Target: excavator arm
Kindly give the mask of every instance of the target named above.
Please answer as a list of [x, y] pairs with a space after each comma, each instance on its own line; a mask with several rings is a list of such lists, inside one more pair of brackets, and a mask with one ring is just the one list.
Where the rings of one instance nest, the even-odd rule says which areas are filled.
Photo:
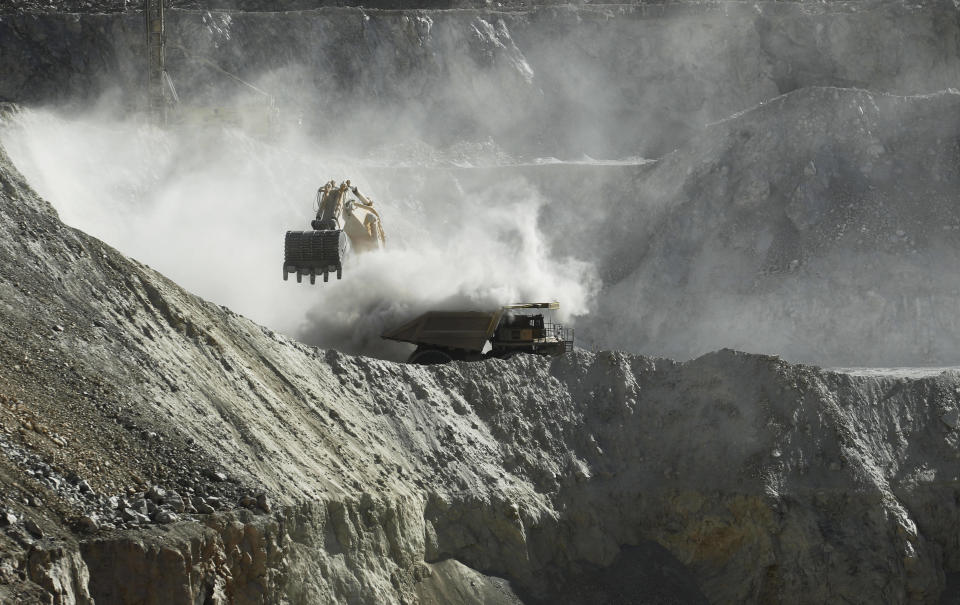
[[330, 272], [336, 273], [338, 279], [342, 278], [343, 264], [351, 249], [359, 253], [382, 248], [385, 243], [385, 236], [379, 214], [373, 207], [373, 203], [347, 180], [339, 185], [331, 180], [317, 191], [316, 216], [311, 222], [312, 231], [287, 231], [285, 238], [285, 255], [283, 267], [284, 281], [292, 273], [296, 274], [299, 283], [305, 275], [310, 277], [310, 283], [314, 284], [317, 275], [322, 275], [324, 282], [328, 281]]

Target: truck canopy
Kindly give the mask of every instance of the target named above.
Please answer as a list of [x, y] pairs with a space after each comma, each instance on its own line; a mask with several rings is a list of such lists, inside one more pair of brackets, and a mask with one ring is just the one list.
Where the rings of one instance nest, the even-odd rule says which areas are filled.
[[559, 303], [554, 301], [555, 302], [526, 303], [517, 303], [506, 305], [502, 308], [507, 309], [543, 309], [554, 310], [559, 309]]

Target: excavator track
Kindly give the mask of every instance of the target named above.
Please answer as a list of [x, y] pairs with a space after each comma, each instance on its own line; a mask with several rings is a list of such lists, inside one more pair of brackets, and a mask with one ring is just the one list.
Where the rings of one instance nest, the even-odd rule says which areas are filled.
[[314, 231], [287, 231], [285, 236], [283, 278], [287, 281], [289, 274], [296, 274], [298, 284], [302, 281], [303, 276], [309, 276], [311, 285], [315, 283], [316, 276], [322, 275], [324, 282], [328, 281], [330, 273], [335, 273], [339, 280], [342, 276], [342, 265], [348, 249], [348, 236], [341, 230], [316, 230]]

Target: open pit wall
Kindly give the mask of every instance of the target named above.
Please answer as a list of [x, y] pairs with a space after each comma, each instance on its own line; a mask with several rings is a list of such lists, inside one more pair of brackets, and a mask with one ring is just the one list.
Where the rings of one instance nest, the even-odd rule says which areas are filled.
[[[185, 106], [210, 110], [233, 102], [232, 96], [252, 92], [221, 70], [250, 81], [271, 95], [281, 110], [283, 125], [338, 136], [338, 147], [365, 150], [384, 139], [382, 114], [392, 116], [388, 127], [400, 137], [421, 140], [440, 149], [461, 141], [495, 140], [507, 153], [564, 157], [660, 157], [699, 132], [702, 126], [787, 92], [810, 86], [853, 87], [900, 94], [930, 93], [954, 86], [960, 74], [959, 27], [952, 5], [863, 2], [670, 2], [659, 4], [630, 4], [542, 6], [521, 9], [391, 10], [333, 7], [301, 11], [273, 11], [273, 2], [263, 11], [169, 9], [167, 13], [167, 67]], [[141, 106], [144, 76], [142, 14], [135, 12], [102, 14], [101, 2], [87, 2], [83, 13], [0, 13], [0, 101], [36, 104], [65, 104], [85, 110], [101, 101], [104, 111]]]
[[[144, 602], [431, 602], [438, 599], [469, 602], [494, 593], [503, 602], [568, 599], [588, 602], [615, 582], [630, 595], [685, 595], [688, 602], [936, 602], [958, 574], [958, 374], [918, 379], [850, 376], [726, 350], [683, 363], [614, 352], [575, 352], [559, 359], [529, 357], [426, 368], [308, 348], [190, 294], [150, 269], [62, 223], [0, 155], [0, 360], [4, 440], [86, 478], [95, 494], [112, 495], [134, 485], [200, 485], [213, 468], [218, 482], [267, 493], [272, 511], [227, 510], [136, 530], [78, 528], [72, 521], [82, 504], [61, 503], [30, 481], [12, 457], [0, 460], [3, 493], [42, 494], [39, 507], [4, 496], [4, 507], [40, 527], [44, 537], [24, 543], [2, 535], [4, 591], [31, 590], [61, 603], [129, 599]], [[602, 584], [610, 567], [632, 570]], [[14, 414], [34, 413], [30, 431]]]

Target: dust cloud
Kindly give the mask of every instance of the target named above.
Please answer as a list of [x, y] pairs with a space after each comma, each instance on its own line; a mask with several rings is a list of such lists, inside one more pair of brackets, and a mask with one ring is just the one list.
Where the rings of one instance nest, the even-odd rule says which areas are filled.
[[[229, 106], [232, 90], [267, 91], [279, 108], [280, 126], [265, 129], [243, 110], [238, 124], [153, 128], [115, 108], [138, 94], [132, 72], [89, 113], [26, 109], [5, 119], [0, 135], [14, 162], [65, 220], [168, 275], [190, 290], [309, 344], [398, 359], [407, 349], [379, 339], [382, 330], [428, 309], [484, 308], [524, 300], [560, 300], [565, 323], [577, 322], [579, 345], [686, 358], [725, 346], [780, 355], [792, 360], [837, 364], [949, 363], [956, 359], [957, 252], [955, 110], [953, 95], [881, 100], [885, 93], [818, 86], [851, 84], [810, 68], [809, 57], [829, 56], [830, 73], [855, 68], [871, 48], [841, 44], [797, 48], [778, 34], [782, 18], [805, 32], [817, 32], [820, 20], [772, 11], [651, 18], [643, 10], [608, 19], [604, 12], [582, 7], [528, 16], [441, 11], [412, 16], [372, 11], [205, 15], [184, 11], [171, 21], [169, 67], [185, 105]], [[386, 253], [352, 258], [341, 280], [312, 286], [281, 281], [283, 233], [308, 228], [316, 188], [330, 180], [349, 179], [377, 203], [389, 239]], [[917, 41], [916, 56], [943, 68], [922, 85], [903, 75], [919, 73], [898, 49], [858, 84], [869, 90], [932, 90], [954, 80], [955, 59]], [[910, 24], [916, 41], [928, 39], [926, 21]], [[781, 63], [792, 76], [785, 79], [769, 71]]]
[[[536, 220], [545, 200], [533, 185], [518, 177], [464, 189], [453, 175], [424, 168], [382, 169], [383, 144], [378, 161], [340, 156], [334, 141], [311, 140], [294, 134], [263, 140], [239, 127], [155, 127], [135, 119], [112, 120], [97, 114], [65, 116], [49, 110], [23, 109], [3, 122], [0, 137], [14, 162], [39, 194], [54, 205], [64, 222], [96, 236], [130, 256], [157, 269], [191, 291], [283, 333], [320, 347], [396, 359], [405, 357], [410, 347], [380, 340], [381, 330], [429, 309], [458, 308], [484, 309], [515, 301], [560, 300], [566, 321], [589, 311], [597, 285], [586, 262], [552, 258]], [[388, 240], [387, 251], [352, 257], [341, 280], [313, 286], [282, 281], [283, 234], [289, 229], [308, 229], [316, 189], [329, 179], [349, 179], [375, 202], [383, 218]]]

